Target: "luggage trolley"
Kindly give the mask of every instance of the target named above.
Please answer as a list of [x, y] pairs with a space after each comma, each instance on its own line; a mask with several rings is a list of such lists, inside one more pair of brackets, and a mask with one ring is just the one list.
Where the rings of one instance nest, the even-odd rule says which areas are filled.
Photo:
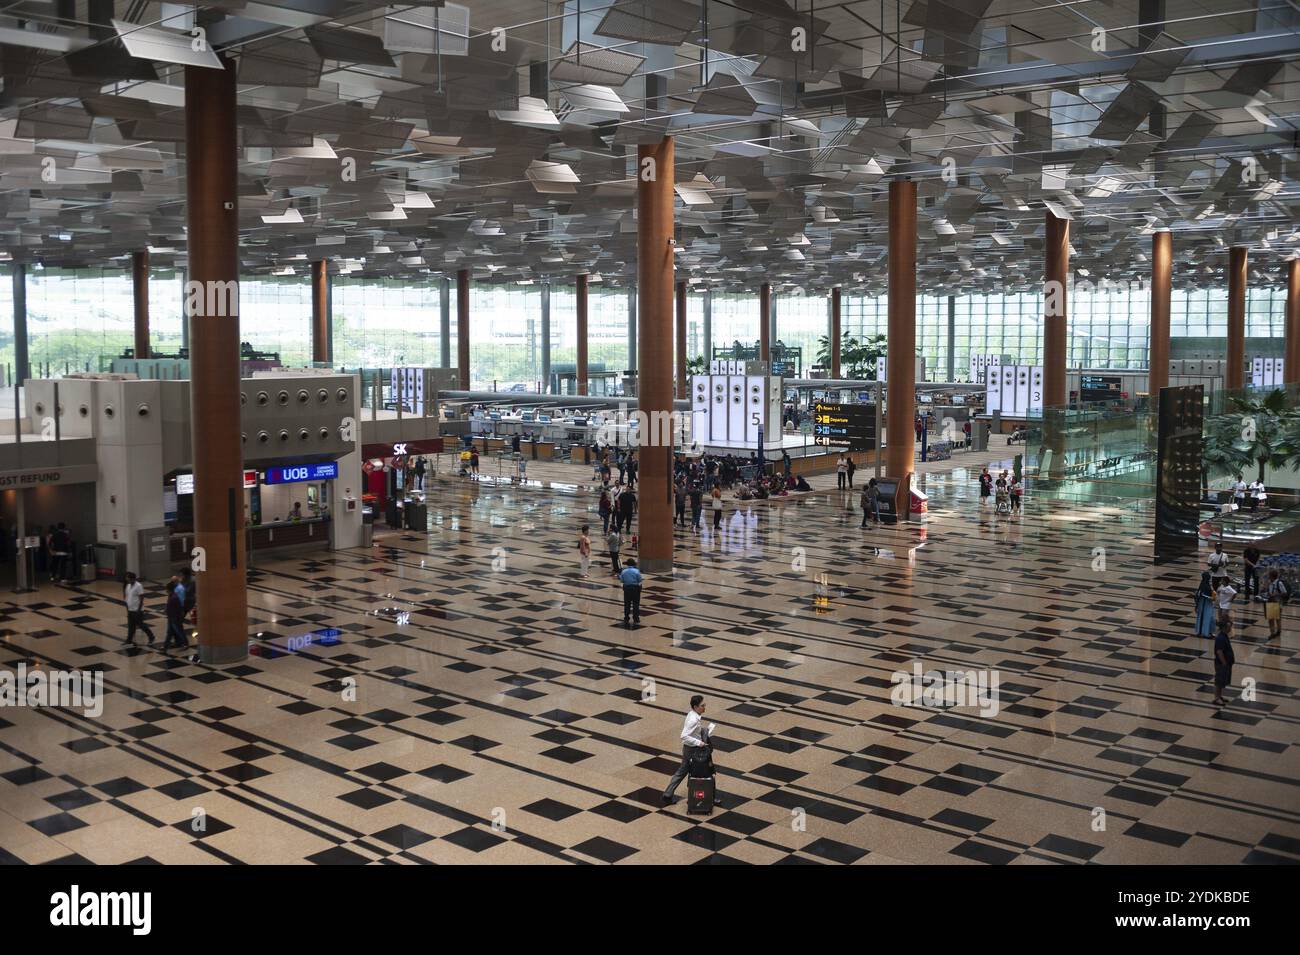
[[995, 495], [995, 510], [998, 515], [1010, 515], [1011, 511], [1009, 491], [1005, 488], [997, 488]]

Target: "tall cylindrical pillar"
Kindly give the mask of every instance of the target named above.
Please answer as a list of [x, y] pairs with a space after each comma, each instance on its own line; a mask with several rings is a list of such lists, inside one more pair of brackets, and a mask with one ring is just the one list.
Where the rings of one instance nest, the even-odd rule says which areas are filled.
[[760, 335], [759, 339], [760, 347], [759, 360], [765, 362], [771, 362], [771, 331], [772, 319], [771, 296], [771, 284], [765, 282], [760, 285]]
[[1229, 390], [1244, 388], [1245, 344], [1245, 317], [1247, 274], [1247, 251], [1245, 247], [1236, 246], [1229, 250], [1228, 276], [1227, 329], [1225, 388]]
[[640, 438], [639, 551], [643, 570], [664, 572], [672, 569], [673, 545], [671, 485], [673, 384], [674, 207], [674, 140], [667, 136], [658, 143], [638, 145], [637, 220], [639, 382], [638, 409], [644, 415]]
[[199, 654], [201, 662], [221, 664], [246, 659], [248, 641], [241, 426], [239, 291], [236, 87], [234, 64], [223, 58], [223, 69], [185, 67], [185, 101], [188, 276], [186, 286], [186, 318], [190, 326], [191, 402], [195, 545], [198, 574]]
[[841, 287], [837, 286], [831, 290], [830, 309], [831, 309], [829, 338], [830, 364], [830, 379], [837, 380], [841, 378]]
[[1170, 325], [1172, 270], [1172, 240], [1170, 231], [1156, 231], [1152, 237], [1151, 282], [1151, 307], [1148, 385], [1148, 393], [1153, 404], [1158, 400], [1160, 390], [1168, 385], [1168, 375], [1170, 356]]
[[576, 278], [575, 286], [576, 306], [576, 385], [577, 395], [586, 396], [589, 390], [588, 375], [588, 295], [589, 275], [580, 273]]
[[439, 281], [439, 326], [440, 348], [440, 368], [451, 368], [450, 300], [450, 279], [444, 275]]
[[29, 374], [29, 362], [26, 293], [27, 267], [25, 263], [14, 261], [11, 266], [12, 275], [13, 330], [14, 336], [15, 361], [13, 375], [14, 384], [21, 385]]
[[470, 281], [471, 273], [469, 269], [462, 269], [457, 272], [457, 351], [459, 375], [462, 389], [470, 390], [470, 342], [469, 319]]
[[888, 272], [887, 324], [888, 334], [885, 466], [887, 475], [899, 481], [895, 500], [896, 512], [902, 520], [909, 514], [911, 476], [914, 465], [915, 441], [915, 340], [917, 216], [916, 183], [909, 180], [893, 180], [889, 186]]
[[312, 360], [314, 364], [327, 365], [332, 362], [332, 348], [330, 320], [330, 285], [327, 260], [318, 260], [311, 263], [311, 279], [312, 323], [311, 328]]
[[149, 300], [149, 251], [145, 249], [132, 253], [132, 277], [134, 324], [134, 342], [133, 355], [138, 359], [148, 359], [150, 355]]
[[1045, 305], [1043, 339], [1043, 367], [1044, 405], [1050, 407], [1064, 407], [1067, 403], [1067, 375], [1066, 371], [1068, 327], [1069, 220], [1058, 217], [1048, 210], [1046, 217], [1045, 278]]

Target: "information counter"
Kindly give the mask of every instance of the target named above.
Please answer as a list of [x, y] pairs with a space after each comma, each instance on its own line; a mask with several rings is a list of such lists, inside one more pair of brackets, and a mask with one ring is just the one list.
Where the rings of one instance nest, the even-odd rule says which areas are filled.
[[[308, 545], [328, 549], [330, 542], [331, 522], [329, 517], [313, 517], [295, 521], [287, 521], [245, 526], [246, 546], [250, 554], [267, 553], [280, 549]], [[169, 539], [172, 563], [188, 562], [195, 540], [194, 533], [175, 534]]]

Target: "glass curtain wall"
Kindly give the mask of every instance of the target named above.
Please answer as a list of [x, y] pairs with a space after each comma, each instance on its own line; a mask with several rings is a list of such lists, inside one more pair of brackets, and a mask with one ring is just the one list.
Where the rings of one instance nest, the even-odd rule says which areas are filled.
[[[29, 355], [35, 371], [60, 375], [72, 370], [99, 370], [133, 344], [133, 306], [129, 267], [118, 269], [29, 269], [27, 275]], [[437, 366], [441, 363], [439, 275], [403, 279], [333, 278], [334, 362], [347, 367]], [[475, 388], [537, 387], [541, 371], [541, 286], [476, 283], [471, 290], [471, 375]], [[1096, 288], [1077, 282], [1070, 295], [1069, 365], [1107, 369], [1144, 368], [1148, 362], [1150, 294], [1146, 286]], [[1018, 365], [1042, 363], [1042, 297], [1038, 292], [963, 295], [955, 298], [954, 363], [958, 379], [965, 378], [971, 354], [995, 353]], [[241, 337], [259, 350], [276, 352], [288, 366], [310, 361], [310, 286], [306, 276], [258, 277], [241, 281]], [[627, 368], [628, 290], [596, 282], [589, 287], [589, 360], [617, 373]], [[803, 348], [804, 370], [815, 363], [820, 339], [828, 329], [826, 295], [776, 293], [777, 339]], [[1226, 333], [1226, 289], [1174, 289], [1170, 331], [1175, 338], [1221, 339]], [[175, 355], [181, 344], [183, 294], [180, 271], [155, 270], [150, 281], [151, 341], [156, 352]], [[717, 348], [758, 342], [758, 294], [715, 292], [712, 297], [712, 344]], [[945, 376], [949, 350], [947, 296], [921, 295], [917, 302], [917, 344], [931, 378]], [[572, 281], [554, 281], [551, 293], [552, 364], [572, 364], [576, 359], [576, 308]], [[1283, 337], [1286, 289], [1259, 286], [1247, 291], [1246, 335], [1255, 338]], [[861, 337], [887, 333], [887, 298], [845, 293], [842, 305], [842, 333]], [[0, 272], [0, 365], [13, 363], [12, 287], [9, 265]], [[688, 357], [703, 356], [703, 294], [688, 295]], [[452, 362], [456, 355], [455, 288], [451, 292]]]

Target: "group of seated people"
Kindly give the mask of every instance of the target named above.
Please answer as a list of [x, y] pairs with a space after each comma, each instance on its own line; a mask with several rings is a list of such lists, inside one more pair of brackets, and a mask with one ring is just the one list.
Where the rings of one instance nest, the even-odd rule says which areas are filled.
[[786, 496], [792, 492], [812, 491], [811, 487], [802, 475], [796, 476], [785, 473], [775, 473], [768, 475], [760, 475], [752, 480], [740, 482], [735, 488], [734, 495], [737, 500], [746, 500], [765, 499], [777, 496]]

